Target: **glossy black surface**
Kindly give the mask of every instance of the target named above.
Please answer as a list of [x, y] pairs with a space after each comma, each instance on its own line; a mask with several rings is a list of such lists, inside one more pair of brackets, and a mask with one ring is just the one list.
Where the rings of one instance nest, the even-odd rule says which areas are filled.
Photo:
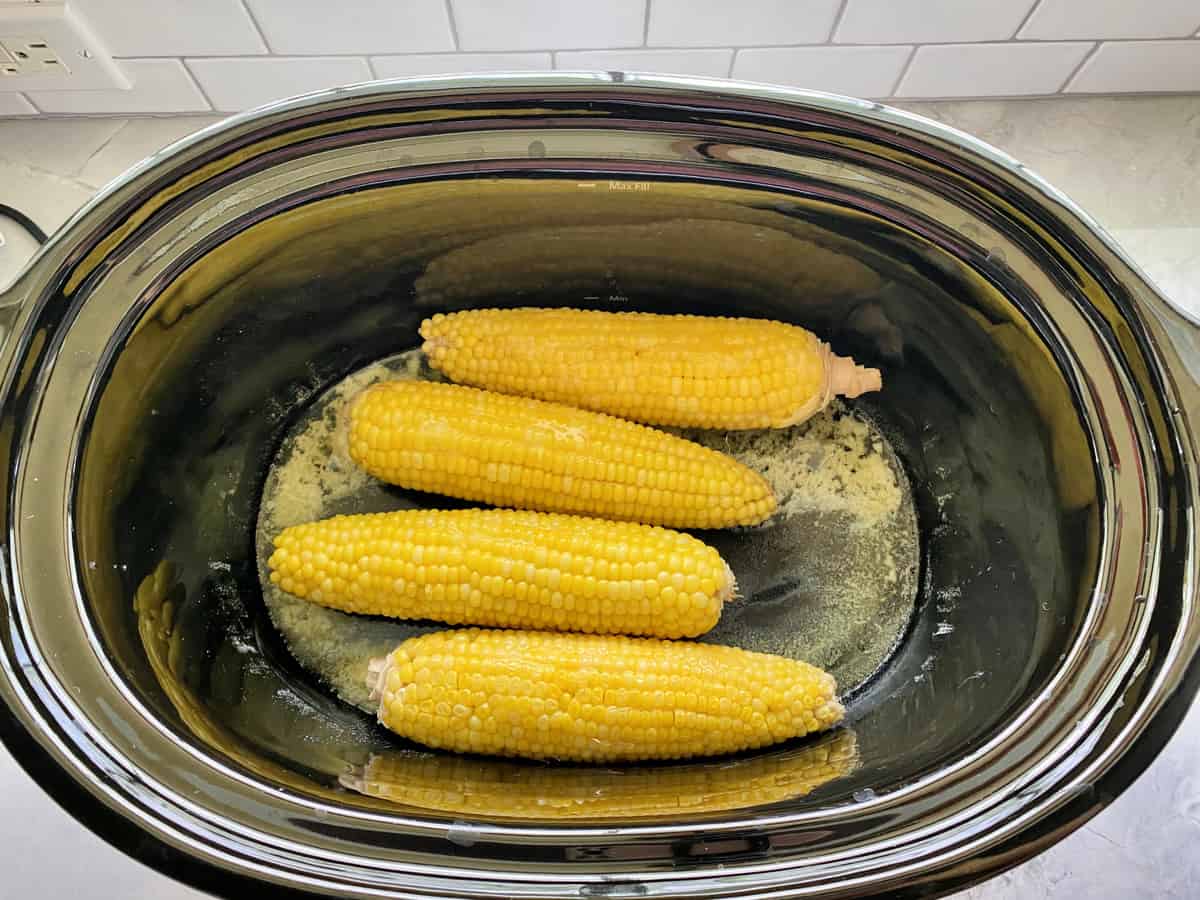
[[[1095, 535], [1087, 445], [1078, 435], [1067, 458], [1055, 459], [1049, 431], [1070, 427], [1071, 398], [1046, 361], [1036, 371], [1034, 338], [1011, 323], [1022, 314], [1001, 292], [1004, 269], [981, 258], [974, 262], [994, 283], [966, 280], [962, 264], [934, 245], [794, 193], [642, 179], [636, 192], [580, 189], [580, 175], [531, 179], [496, 173], [485, 178], [373, 187], [349, 196], [292, 198], [294, 207], [224, 239], [150, 300], [135, 335], [124, 341], [90, 424], [77, 493], [81, 556], [106, 576], [92, 590], [93, 611], [121, 670], [142, 675], [133, 682], [168, 717], [172, 711], [145, 662], [128, 596], [164, 559], [172, 565], [176, 630], [184, 633], [172, 671], [246, 747], [223, 748], [235, 758], [250, 748], [327, 787], [364, 756], [358, 712], [321, 700], [316, 686], [285, 660], [260, 603], [252, 530], [265, 471], [287, 424], [330, 382], [376, 358], [416, 344], [420, 318], [445, 308], [497, 304], [544, 304], [761, 316], [804, 324], [884, 372], [886, 391], [862, 402], [896, 444], [915, 485], [926, 569], [915, 622], [897, 657], [850, 707], [863, 764], [859, 771], [795, 802], [801, 807], [848, 799], [857, 790], [891, 791], [981, 743], [1037, 690], [1064, 648], [1092, 582]], [[753, 533], [713, 536], [732, 561], [756, 555], [739, 545], [764, 539]], [[749, 595], [772, 573], [738, 570]], [[119, 451], [122, 491], [112, 491], [113, 453]], [[1069, 471], [1080, 496], [1059, 497]], [[807, 552], [800, 545], [774, 549], [780, 557]]]

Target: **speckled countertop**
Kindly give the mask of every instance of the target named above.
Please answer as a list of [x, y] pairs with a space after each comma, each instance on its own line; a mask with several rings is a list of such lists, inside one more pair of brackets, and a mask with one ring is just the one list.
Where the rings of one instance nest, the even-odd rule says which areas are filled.
[[[1012, 154], [1070, 195], [1104, 225], [1173, 300], [1200, 316], [1200, 96], [1185, 97], [912, 103], [908, 108], [979, 136]], [[1043, 898], [1194, 900], [1200, 893], [1200, 708], [1196, 708], [1150, 769], [1103, 813], [1045, 854], [991, 881], [955, 896], [957, 900], [1033, 900]], [[0, 823], [0, 898], [99, 900], [198, 900], [202, 895], [118, 854], [53, 804], [0, 747], [0, 797], [5, 798]], [[102, 185], [141, 158], [213, 120], [192, 117], [167, 119], [0, 120], [0, 201], [24, 210], [47, 229], [58, 226]], [[28, 237], [0, 218], [0, 286], [6, 283], [33, 249]]]

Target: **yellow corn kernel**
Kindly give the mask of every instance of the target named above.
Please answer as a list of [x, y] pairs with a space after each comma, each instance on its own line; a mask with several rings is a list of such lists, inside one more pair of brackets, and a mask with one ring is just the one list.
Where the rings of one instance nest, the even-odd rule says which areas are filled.
[[362, 769], [341, 777], [341, 784], [362, 794], [421, 811], [433, 811], [471, 817], [526, 819], [594, 819], [658, 817], [675, 813], [715, 812], [757, 807], [794, 800], [854, 771], [859, 763], [855, 733], [843, 729], [804, 746], [713, 764], [634, 767], [624, 769], [560, 767], [470, 757], [397, 751], [373, 755]]
[[716, 528], [760, 523], [775, 511], [776, 500], [768, 484], [756, 473], [722, 453], [648, 427], [572, 407], [454, 385], [412, 380], [385, 382], [365, 390], [351, 405], [349, 437], [350, 457], [372, 475], [393, 484], [501, 506], [581, 514], [687, 528]]
[[287, 528], [277, 537], [269, 562], [271, 582], [294, 596], [346, 612], [501, 627], [646, 635], [672, 638], [697, 636], [713, 628], [735, 588], [733, 576], [716, 550], [689, 535], [654, 526], [528, 511], [470, 509], [449, 511], [415, 510], [342, 516]]
[[757, 748], [831, 727], [841, 720], [844, 710], [835, 695], [834, 677], [806, 663], [719, 645], [622, 637], [562, 634], [549, 632], [464, 629], [431, 633], [405, 641], [386, 657], [371, 661], [369, 678], [379, 701], [379, 722], [402, 736], [437, 749], [504, 756], [586, 762], [613, 762], [710, 756]]
[[747, 429], [790, 426], [806, 420], [839, 395], [851, 397], [881, 388], [880, 373], [833, 354], [814, 334], [800, 327], [770, 320], [555, 309], [522, 308], [470, 310], [432, 316], [421, 325], [424, 349], [432, 365], [454, 381], [507, 393], [564, 403], [651, 424], [720, 429]]

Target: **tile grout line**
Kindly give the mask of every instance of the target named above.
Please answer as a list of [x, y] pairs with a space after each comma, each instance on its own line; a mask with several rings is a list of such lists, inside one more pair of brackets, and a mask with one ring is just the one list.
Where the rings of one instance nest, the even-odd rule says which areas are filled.
[[1032, 45], [1062, 43], [1074, 43], [1098, 41], [1133, 44], [1142, 43], [1195, 43], [1194, 36], [1183, 36], [1131, 37], [1108, 37], [1100, 36], [1036, 38], [1032, 37], [1017, 39], [1007, 39], [998, 43], [1008, 43], [1016, 45]]
[[[923, 46], [1022, 46], [1085, 43], [1103, 38], [1074, 38], [1028, 39], [1016, 40], [1009, 38], [1000, 39], [972, 40], [965, 39], [953, 40], [930, 40], [918, 42]], [[874, 41], [866, 42], [858, 41], [834, 42], [832, 46], [845, 47], [879, 47], [912, 45], [912, 41], [898, 41]], [[1192, 38], [1120, 38], [1111, 40], [1124, 43], [1159, 43], [1163, 42], [1182, 43], [1192, 43]], [[820, 44], [793, 44], [787, 46], [824, 46]], [[783, 46], [785, 45], [754, 45], [758, 46]]]
[[651, 6], [652, 0], [644, 0], [645, 4], [644, 11], [643, 27], [642, 42], [641, 47], [648, 47], [648, 40], [650, 24]]
[[1056, 95], [1063, 96], [1072, 83], [1082, 71], [1086, 65], [1098, 52], [1105, 42], [1098, 39], [1058, 87]]
[[216, 105], [203, 86], [193, 70], [189, 67], [187, 58], [179, 58], [179, 61], [184, 70], [187, 77], [195, 87], [209, 107], [210, 111], [218, 111]]
[[78, 179], [86, 167], [98, 155], [111, 144], [114, 139], [129, 125], [130, 120], [126, 117], [119, 126], [95, 148], [79, 166], [67, 174], [68, 178]]
[[[1143, 98], [1177, 99], [1194, 95], [1195, 91], [1141, 90], [1118, 91], [1107, 90], [1071, 93], [1007, 94], [964, 96], [899, 97], [894, 95], [875, 98], [881, 102], [905, 104], [920, 104], [950, 102], [978, 102], [1004, 100], [1037, 102], [1054, 101], [1069, 102], [1093, 99], [1128, 100]], [[173, 112], [108, 112], [70, 113], [42, 111], [31, 98], [25, 97], [38, 112], [38, 116], [29, 115], [8, 117], [0, 117], [0, 122], [47, 120], [68, 121], [82, 119], [155, 119], [218, 118], [233, 114], [237, 111], [211, 109]], [[87, 185], [90, 190], [97, 190], [97, 186]]]
[[1193, 95], [1196, 92], [1182, 91], [1156, 91], [1133, 90], [1129, 91], [1087, 91], [1068, 94], [1057, 93], [1021, 94], [996, 94], [967, 96], [955, 95], [910, 96], [883, 98], [888, 102], [894, 104], [976, 103], [998, 101], [1008, 101], [1033, 102], [1054, 101], [1069, 102], [1095, 99], [1128, 100], [1147, 98], [1177, 99]]
[[830, 32], [824, 44], [831, 45], [835, 43], [835, 37], [848, 8], [849, 0], [841, 0], [840, 5], [835, 15]]
[[454, 47], [454, 52], [461, 52], [462, 48], [459, 36], [456, 19], [453, 8], [452, 0], [443, 0], [448, 18], [448, 22]]
[[909, 55], [894, 82], [888, 95], [889, 100], [897, 98], [897, 93], [904, 79], [910, 70], [917, 54], [918, 49], [924, 45], [918, 44], [914, 44], [911, 49]]
[[732, 51], [726, 77], [732, 79], [735, 66], [740, 48], [734, 47]]
[[239, 4], [247, 16], [252, 26], [256, 32], [265, 49], [265, 55], [274, 55], [274, 50], [266, 37], [266, 33], [257, 19], [249, 5], [248, 0], [238, 0]]
[[1041, 6], [1044, 0], [1036, 0], [1022, 19], [1013, 33], [1008, 40], [1015, 41], [1026, 40], [1018, 37], [1023, 29], [1026, 27], [1029, 21]]
[[[498, 50], [415, 50], [396, 53], [332, 52], [276, 54], [210, 54], [194, 53], [183, 57], [163, 55], [114, 56], [113, 59], [123, 61], [142, 61], [176, 59], [213, 60], [238, 60], [273, 59], [297, 61], [325, 58], [406, 57], [415, 56], [499, 55], [533, 53], [550, 53], [562, 51], [607, 52], [634, 51], [644, 49], [667, 52], [702, 50], [729, 50], [733, 44], [706, 44], [702, 45], [657, 45], [642, 47], [635, 45], [615, 47], [546, 47]], [[1164, 43], [1194, 45], [1197, 39], [1190, 36], [1179, 38], [1065, 38], [1057, 39], [925, 41], [918, 46], [1001, 46], [1006, 45], [1019, 46], [1090, 43], [1095, 41], [1117, 44]], [[828, 46], [843, 47], [901, 47], [914, 45], [911, 41], [861, 42], [754, 44], [739, 45], [734, 49], [745, 50], [772, 49], [808, 49]]]
[[[32, 96], [25, 92], [21, 92], [19, 95], [23, 97], [36, 112], [37, 117], [44, 117], [50, 115], [57, 115], [44, 110], [37, 104]], [[102, 114], [105, 115], [119, 115], [117, 114]]]

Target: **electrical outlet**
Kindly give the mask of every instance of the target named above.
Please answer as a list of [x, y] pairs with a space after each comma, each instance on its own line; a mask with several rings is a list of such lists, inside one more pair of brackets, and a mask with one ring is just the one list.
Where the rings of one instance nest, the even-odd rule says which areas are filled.
[[70, 70], [65, 60], [45, 39], [27, 36], [0, 39], [0, 50], [4, 50], [7, 60], [0, 58], [0, 77], [15, 77], [38, 74], [58, 75], [65, 76], [70, 75]]
[[39, 2], [6, 2], [0, 0], [0, 91], [128, 89], [131, 85], [84, 19], [70, 6], [60, 0], [43, 0]]

